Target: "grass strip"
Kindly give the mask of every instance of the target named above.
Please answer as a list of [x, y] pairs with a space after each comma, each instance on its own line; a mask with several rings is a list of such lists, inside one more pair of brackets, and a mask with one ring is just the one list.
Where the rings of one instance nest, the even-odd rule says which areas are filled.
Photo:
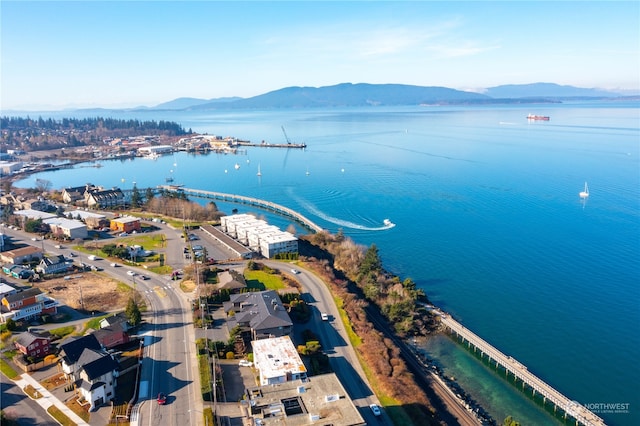
[[12, 380], [16, 379], [19, 375], [19, 373], [14, 370], [4, 359], [0, 359], [0, 371], [8, 378]]
[[76, 424], [54, 405], [51, 405], [47, 410], [51, 417], [53, 417], [60, 425], [65, 426], [75, 426]]

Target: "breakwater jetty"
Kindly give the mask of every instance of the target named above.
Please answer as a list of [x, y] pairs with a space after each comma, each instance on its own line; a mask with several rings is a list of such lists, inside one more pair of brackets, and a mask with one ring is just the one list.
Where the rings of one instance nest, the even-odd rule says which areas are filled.
[[287, 207], [268, 201], [245, 196], [187, 188], [175, 185], [162, 185], [158, 187], [166, 191], [183, 193], [187, 196], [191, 196], [201, 198], [212, 199], [222, 201], [249, 205], [271, 211], [287, 217], [291, 218], [313, 232], [320, 232], [324, 229], [301, 214]]
[[537, 393], [543, 396], [543, 403], [551, 403], [554, 407], [554, 411], [559, 409], [563, 411], [565, 419], [569, 417], [575, 419], [576, 425], [593, 426], [605, 426], [604, 420], [582, 405], [568, 398], [529, 371], [526, 366], [520, 363], [511, 356], [507, 356], [445, 313], [439, 312], [441, 323], [469, 345], [480, 351], [482, 357], [487, 356], [490, 363], [495, 362], [497, 366], [503, 367], [507, 375], [512, 374], [516, 380], [521, 380], [523, 388], [528, 385], [534, 395]]

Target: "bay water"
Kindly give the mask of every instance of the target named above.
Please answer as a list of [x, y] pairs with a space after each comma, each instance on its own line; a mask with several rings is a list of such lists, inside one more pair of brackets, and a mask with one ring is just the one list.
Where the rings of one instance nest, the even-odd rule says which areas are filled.
[[[589, 407], [611, 425], [640, 425], [640, 327], [640, 102], [576, 102], [572, 103], [506, 106], [440, 106], [258, 111], [109, 111], [108, 117], [175, 121], [198, 132], [259, 142], [286, 143], [283, 126], [290, 141], [307, 143], [307, 149], [248, 148], [237, 154], [175, 154], [153, 159], [102, 160], [100, 169], [80, 167], [38, 174], [16, 184], [21, 187], [35, 186], [35, 179], [48, 179], [56, 189], [93, 183], [107, 187], [144, 188], [164, 184], [168, 175], [184, 187], [245, 195], [269, 200], [296, 210], [334, 233], [339, 229], [362, 245], [377, 244], [385, 269], [403, 278], [410, 277], [426, 292], [430, 300], [506, 354], [511, 355], [564, 395]], [[500, 423], [509, 414], [524, 425], [561, 424], [448, 337], [429, 340], [424, 349]], [[217, 203], [222, 211], [254, 212], [285, 230], [289, 220], [241, 205]], [[28, 113], [32, 118], [96, 116], [78, 113]], [[527, 113], [551, 116], [550, 121], [527, 121]], [[578, 195], [588, 181], [590, 196], [582, 200]], [[383, 226], [386, 218], [396, 226]]]

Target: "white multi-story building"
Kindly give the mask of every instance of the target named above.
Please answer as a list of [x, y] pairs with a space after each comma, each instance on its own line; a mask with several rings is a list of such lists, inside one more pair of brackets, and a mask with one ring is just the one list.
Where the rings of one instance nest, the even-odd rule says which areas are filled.
[[282, 336], [282, 337], [263, 339], [252, 341], [255, 367], [259, 371], [260, 381], [260, 385], [272, 385], [300, 379], [306, 379], [307, 375], [307, 370], [289, 336]]
[[271, 258], [281, 253], [298, 253], [298, 239], [290, 233], [281, 230], [277, 227], [269, 224], [262, 220], [255, 219], [253, 216], [245, 214], [227, 216], [221, 217], [221, 227], [222, 231], [263, 256], [267, 258]]

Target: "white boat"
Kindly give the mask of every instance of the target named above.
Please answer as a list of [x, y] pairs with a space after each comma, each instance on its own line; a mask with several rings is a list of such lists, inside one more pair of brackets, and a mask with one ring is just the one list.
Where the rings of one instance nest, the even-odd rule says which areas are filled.
[[261, 176], [262, 175], [261, 172], [260, 167], [260, 163], [258, 166], [257, 176]]
[[384, 225], [387, 226], [391, 225], [393, 223], [388, 219], [384, 219], [383, 222]]
[[240, 167], [240, 166], [237, 162], [234, 167], [237, 171]]
[[584, 190], [579, 193], [580, 198], [585, 198], [589, 197], [589, 191], [588, 186], [586, 181], [585, 183]]

